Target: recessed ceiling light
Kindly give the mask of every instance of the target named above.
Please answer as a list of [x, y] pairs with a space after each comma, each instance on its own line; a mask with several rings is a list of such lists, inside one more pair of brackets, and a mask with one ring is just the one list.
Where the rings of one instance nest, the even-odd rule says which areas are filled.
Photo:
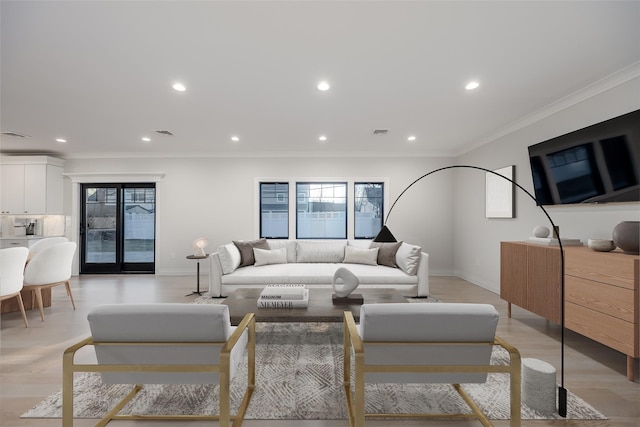
[[173, 89], [177, 91], [182, 92], [186, 91], [186, 88], [183, 83], [177, 82], [172, 85]]
[[239, 137], [237, 136], [232, 136], [231, 139], [232, 141], [237, 142], [239, 141]]
[[320, 141], [326, 141], [327, 139], [327, 137], [323, 135], [318, 138]]
[[1, 132], [1, 134], [7, 136], [17, 138], [30, 138], [32, 137], [28, 135], [15, 132], [8, 131], [6, 132]]
[[58, 138], [57, 137], [56, 142], [62, 143], [66, 143], [67, 141], [66, 139], [62, 138]]
[[416, 136], [412, 135], [408, 137], [407, 140], [410, 141], [414, 141], [416, 140]]
[[476, 89], [480, 86], [479, 82], [475, 81], [470, 81], [465, 87], [466, 90], [472, 90]]
[[330, 86], [328, 82], [326, 81], [320, 81], [317, 86], [318, 90], [323, 91], [328, 91], [330, 88]]
[[147, 137], [142, 137], [142, 139], [141, 137], [142, 141], [146, 142], [150, 142], [151, 140], [151, 138]]

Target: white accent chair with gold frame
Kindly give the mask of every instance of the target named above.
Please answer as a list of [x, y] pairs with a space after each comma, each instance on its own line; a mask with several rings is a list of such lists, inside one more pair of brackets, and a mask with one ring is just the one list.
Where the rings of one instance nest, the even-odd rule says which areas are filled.
[[[105, 384], [134, 384], [132, 391], [105, 416], [97, 426], [103, 426], [115, 419], [218, 420], [221, 427], [241, 426], [255, 386], [255, 315], [249, 312], [236, 328], [230, 325], [228, 306], [222, 305], [170, 304], [114, 304], [98, 306], [89, 313], [88, 318], [92, 335], [67, 349], [63, 357], [63, 427], [73, 427], [73, 381], [75, 372], [100, 372]], [[143, 388], [143, 384], [219, 384], [219, 415], [119, 415], [119, 411]], [[248, 362], [247, 384], [243, 399], [234, 416], [230, 412], [230, 384], [239, 363], [246, 355]], [[75, 352], [87, 346], [94, 346], [97, 363], [75, 364]]]
[[[494, 307], [487, 304], [430, 303], [402, 304], [390, 303], [386, 304], [363, 304], [360, 313], [360, 325], [356, 324], [351, 312], [344, 312], [344, 383], [350, 427], [363, 427], [365, 418], [412, 418], [417, 417], [450, 419], [455, 418], [476, 418], [486, 426], [492, 426], [491, 422], [461, 387], [461, 383], [485, 383], [488, 372], [501, 372], [510, 374], [510, 426], [520, 427], [521, 411], [521, 363], [519, 351], [495, 335], [499, 315]], [[450, 383], [469, 406], [473, 413], [459, 414], [365, 414], [365, 383]], [[491, 355], [494, 345], [504, 347], [510, 353], [510, 363], [506, 365], [491, 365]], [[355, 371], [352, 376], [352, 350], [354, 359], [353, 363]]]

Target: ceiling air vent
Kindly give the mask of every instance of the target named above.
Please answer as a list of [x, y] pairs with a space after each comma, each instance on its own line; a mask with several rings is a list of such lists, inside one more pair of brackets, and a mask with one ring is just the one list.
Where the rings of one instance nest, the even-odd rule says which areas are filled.
[[156, 130], [155, 132], [162, 135], [170, 136], [174, 136], [175, 135], [171, 132], [167, 130]]
[[14, 132], [2, 132], [2, 136], [3, 135], [16, 138], [29, 138], [31, 137], [27, 135]]
[[387, 129], [375, 129], [373, 132], [374, 135], [383, 135], [387, 134], [389, 130]]

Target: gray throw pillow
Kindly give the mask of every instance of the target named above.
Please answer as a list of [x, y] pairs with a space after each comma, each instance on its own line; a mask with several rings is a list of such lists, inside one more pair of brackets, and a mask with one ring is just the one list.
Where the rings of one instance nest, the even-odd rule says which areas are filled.
[[391, 267], [397, 267], [396, 260], [396, 253], [402, 244], [402, 242], [387, 243], [377, 242], [371, 242], [370, 248], [379, 248], [377, 261], [379, 265], [383, 265]]
[[266, 239], [263, 238], [261, 239], [246, 241], [233, 241], [233, 243], [238, 249], [240, 253], [241, 259], [239, 267], [242, 267], [252, 265], [255, 263], [253, 248], [263, 249], [267, 250], [270, 249]]

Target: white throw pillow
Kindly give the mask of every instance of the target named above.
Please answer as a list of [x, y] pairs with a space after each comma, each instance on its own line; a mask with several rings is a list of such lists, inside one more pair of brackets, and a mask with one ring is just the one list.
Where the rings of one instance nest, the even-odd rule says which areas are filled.
[[345, 252], [344, 263], [360, 264], [373, 265], [377, 265], [377, 260], [379, 248], [366, 249], [349, 246], [345, 246]]
[[286, 248], [287, 256], [287, 263], [296, 263], [296, 240], [289, 240], [271, 239], [267, 241], [270, 249], [272, 250], [277, 249]]
[[217, 251], [222, 268], [223, 274], [228, 274], [236, 270], [240, 264], [241, 260], [241, 256], [239, 250], [233, 243], [231, 243], [218, 247]]
[[346, 241], [340, 242], [297, 241], [297, 263], [341, 263], [344, 258], [344, 253], [346, 245]]
[[271, 264], [287, 264], [287, 252], [286, 248], [283, 248], [271, 250], [267, 250], [256, 248], [254, 248], [255, 266], [259, 266]]
[[409, 244], [403, 242], [396, 252], [396, 263], [399, 268], [406, 273], [410, 275], [416, 275], [422, 251], [421, 247]]
[[367, 239], [359, 239], [355, 240], [348, 240], [347, 245], [350, 246], [367, 249], [370, 248], [371, 240]]

